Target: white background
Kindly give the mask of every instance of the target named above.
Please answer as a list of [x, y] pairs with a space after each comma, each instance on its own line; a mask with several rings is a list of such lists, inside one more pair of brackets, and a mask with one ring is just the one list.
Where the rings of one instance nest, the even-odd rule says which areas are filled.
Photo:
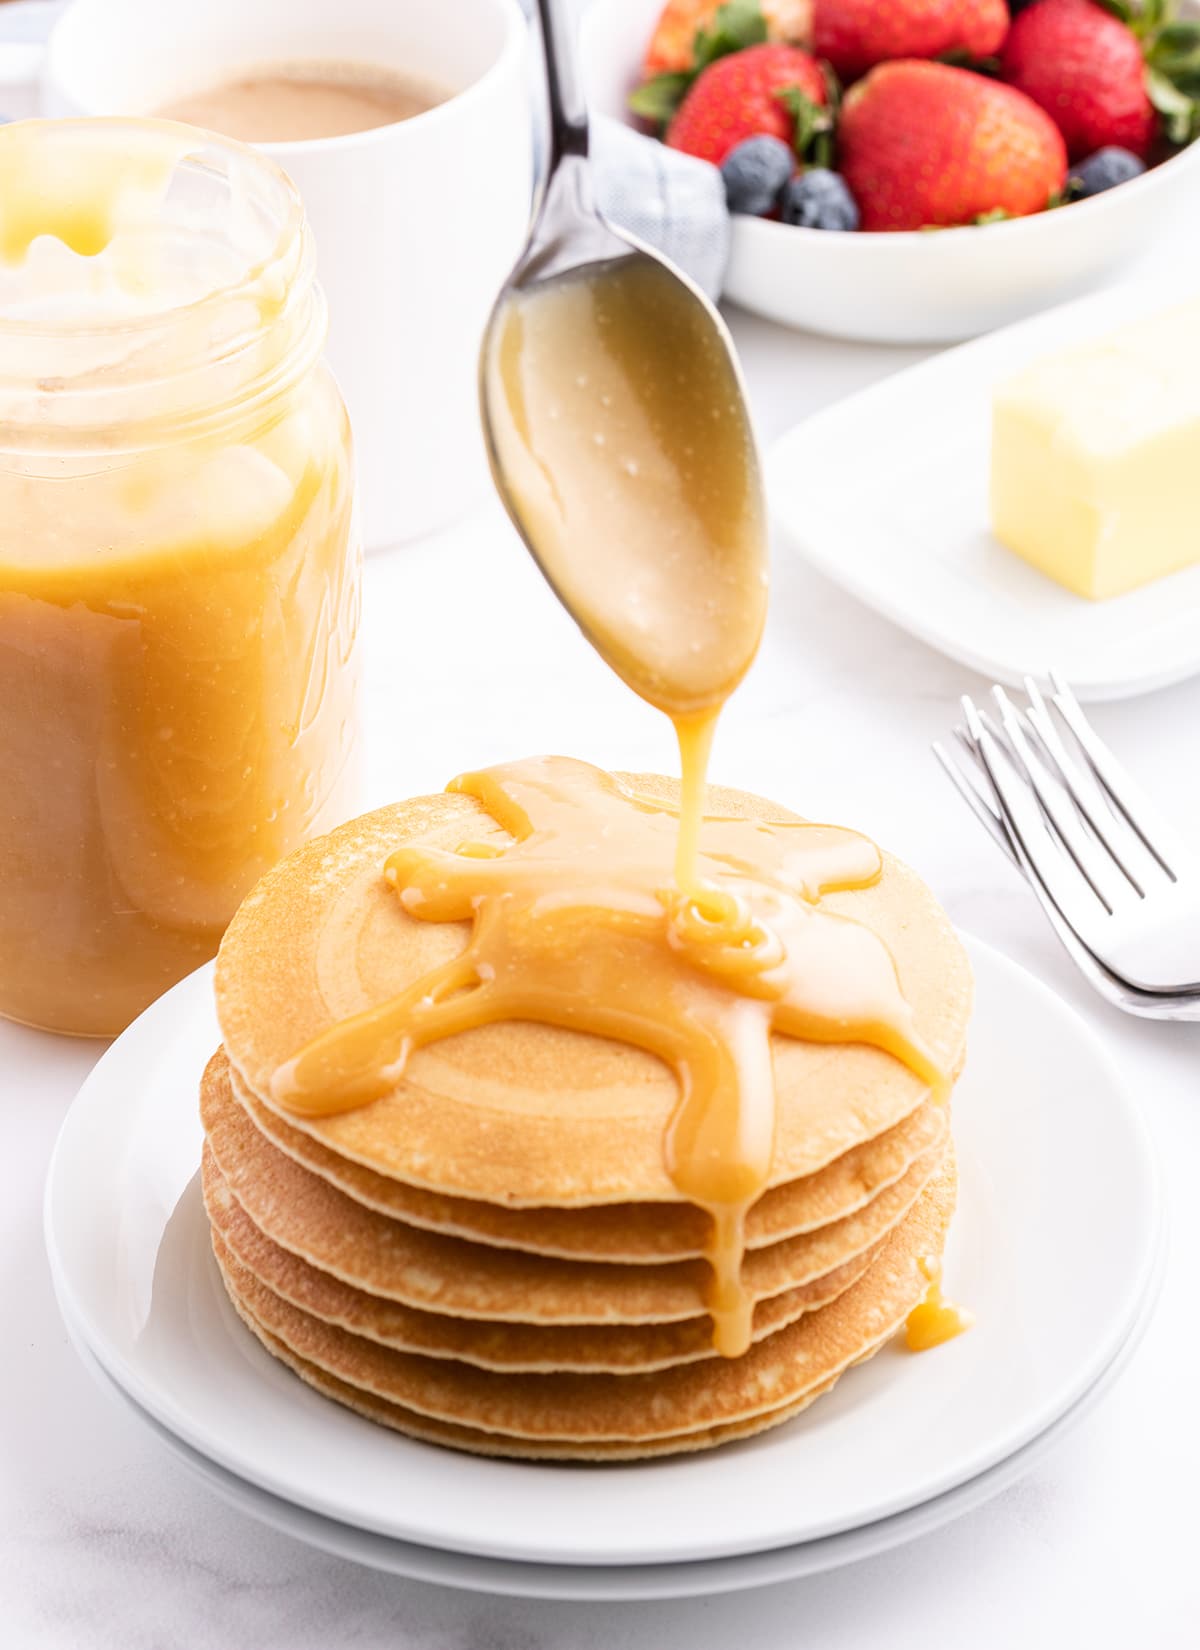
[[[41, 1233], [40, 1189], [57, 1125], [100, 1048], [0, 1025], [0, 1645], [18, 1650], [234, 1650], [384, 1650], [722, 1650], [729, 1645], [760, 1649], [1010, 1650], [1014, 1646], [1171, 1650], [1200, 1644], [1200, 1432], [1195, 1327], [1200, 1256], [1200, 1028], [1128, 1021], [1086, 995], [1019, 882], [943, 782], [927, 747], [953, 723], [957, 695], [985, 684], [874, 617], [781, 551], [766, 646], [719, 735], [713, 777], [770, 794], [805, 814], [858, 826], [916, 865], [958, 920], [1023, 963], [1073, 1003], [1103, 1037], [1143, 1105], [1164, 1163], [1173, 1248], [1157, 1319], [1121, 1384], [1045, 1464], [986, 1507], [910, 1546], [824, 1577], [721, 1599], [666, 1604], [562, 1605], [463, 1596], [373, 1573], [302, 1547], [226, 1507], [192, 1480], [91, 1384], [67, 1343], [52, 1297]], [[537, 751], [565, 751], [612, 766], [671, 768], [669, 733], [593, 659], [540, 583], [496, 508], [490, 505], [441, 538], [371, 559], [366, 588], [371, 803], [439, 787], [458, 769]], [[733, 314], [762, 436], [922, 355], [802, 338]], [[1200, 681], [1095, 712], [1100, 731], [1200, 843]], [[1087, 1140], [1062, 1175], [1088, 1173]]]

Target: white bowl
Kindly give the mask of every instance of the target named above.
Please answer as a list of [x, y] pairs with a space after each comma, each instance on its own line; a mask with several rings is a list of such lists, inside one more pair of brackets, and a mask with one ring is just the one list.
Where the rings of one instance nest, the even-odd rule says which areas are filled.
[[[724, 295], [751, 310], [786, 325], [852, 339], [896, 343], [953, 342], [1016, 320], [1089, 289], [1144, 252], [1148, 241], [1178, 213], [1192, 212], [1200, 189], [1199, 142], [1139, 178], [1086, 201], [1028, 218], [933, 232], [833, 234], [735, 215]], [[638, 80], [641, 58], [663, 0], [596, 0], [583, 19], [580, 52], [592, 115], [636, 125], [626, 108], [627, 95]]]

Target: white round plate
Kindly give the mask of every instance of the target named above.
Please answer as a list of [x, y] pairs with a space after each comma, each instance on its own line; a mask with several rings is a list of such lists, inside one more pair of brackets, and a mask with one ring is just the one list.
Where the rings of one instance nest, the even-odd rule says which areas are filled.
[[81, 1359], [100, 1385], [159, 1440], [192, 1475], [237, 1509], [298, 1540], [339, 1557], [406, 1578], [475, 1592], [574, 1601], [648, 1601], [727, 1593], [808, 1577], [880, 1554], [903, 1543], [931, 1533], [994, 1496], [1029, 1471], [1084, 1418], [1111, 1387], [1135, 1351], [1152, 1316], [1162, 1278], [1166, 1245], [1160, 1238], [1152, 1283], [1132, 1331], [1110, 1364], [1076, 1404], [1034, 1440], [992, 1468], [943, 1495], [887, 1519], [815, 1541], [736, 1557], [667, 1565], [569, 1566], [477, 1557], [388, 1538], [330, 1520], [258, 1489], [195, 1451], [136, 1405], [76, 1339]]
[[392, 1435], [318, 1396], [260, 1348], [228, 1306], [210, 1254], [196, 1174], [200, 1141], [195, 1086], [217, 1038], [208, 969], [188, 978], [147, 1011], [101, 1059], [66, 1118], [47, 1181], [46, 1224], [52, 1274], [65, 1315], [103, 1367], [140, 1407], [204, 1456], [284, 1500], [357, 1528], [463, 1554], [565, 1565], [671, 1564], [776, 1549], [853, 1529], [923, 1503], [997, 1465], [1061, 1418], [1097, 1380], [1131, 1332], [1152, 1275], [1159, 1211], [1155, 1169], [1144, 1126], [1092, 1032], [1047, 989], [981, 942], [969, 942], [978, 988], [969, 1061], [954, 1104], [962, 1186], [947, 1269], [950, 1288], [979, 1318], [970, 1333], [920, 1358], [890, 1346], [794, 1422], [742, 1444], [698, 1456], [608, 1468], [506, 1463], [457, 1454]]

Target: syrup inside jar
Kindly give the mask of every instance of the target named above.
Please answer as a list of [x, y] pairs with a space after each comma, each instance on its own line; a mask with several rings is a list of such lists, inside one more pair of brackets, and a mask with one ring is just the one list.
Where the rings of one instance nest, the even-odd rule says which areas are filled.
[[165, 123], [105, 120], [19, 123], [0, 128], [0, 664], [0, 890], [0, 1013], [45, 1028], [104, 1036], [118, 1031], [166, 988], [211, 956], [241, 899], [277, 858], [353, 810], [360, 582], [348, 424], [335, 384], [320, 360], [326, 322], [299, 197], [273, 162], [239, 145]]

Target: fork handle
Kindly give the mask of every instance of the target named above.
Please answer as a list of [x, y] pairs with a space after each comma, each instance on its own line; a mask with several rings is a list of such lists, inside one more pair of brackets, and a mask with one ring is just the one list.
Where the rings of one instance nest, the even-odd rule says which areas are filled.
[[589, 144], [588, 114], [579, 75], [573, 37], [561, 5], [554, 0], [536, 0], [543, 43], [550, 118], [550, 149], [548, 170], [551, 174], [565, 155], [587, 156]]

